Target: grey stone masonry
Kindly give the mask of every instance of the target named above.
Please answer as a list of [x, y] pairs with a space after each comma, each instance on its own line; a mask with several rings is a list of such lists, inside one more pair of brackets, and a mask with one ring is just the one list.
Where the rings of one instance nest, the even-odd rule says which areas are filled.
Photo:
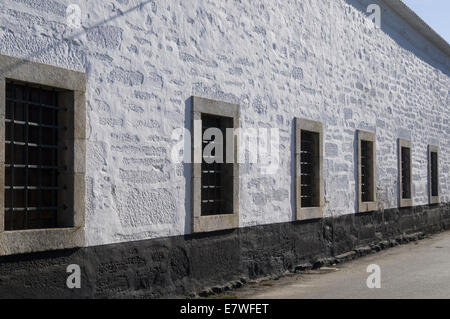
[[[0, 257], [0, 298], [146, 298], [206, 296], [239, 287], [253, 280], [284, 275], [288, 272], [298, 272], [341, 262], [394, 246], [423, 238], [436, 232], [450, 229], [450, 205], [397, 208], [360, 214], [350, 214], [337, 217], [249, 227], [211, 233], [208, 237], [203, 234], [195, 234], [69, 250]], [[65, 284], [68, 275], [65, 268], [70, 264], [78, 264], [82, 268], [80, 289], [68, 289]]]

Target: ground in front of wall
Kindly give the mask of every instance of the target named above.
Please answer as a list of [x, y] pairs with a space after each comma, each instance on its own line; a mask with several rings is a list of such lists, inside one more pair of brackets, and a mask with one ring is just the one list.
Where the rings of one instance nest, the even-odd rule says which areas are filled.
[[[285, 298], [290, 299], [343, 298], [347, 299], [362, 298], [450, 298], [450, 230], [422, 240], [399, 246], [357, 259], [350, 262], [324, 267], [299, 274], [285, 276], [277, 280], [262, 281], [215, 297], [222, 298], [263, 298], [272, 299]], [[366, 271], [369, 265], [379, 265], [380, 281], [380, 288], [368, 288], [367, 280], [370, 275], [369, 284], [373, 286], [376, 282], [374, 277], [375, 273], [372, 266], [371, 272]]]

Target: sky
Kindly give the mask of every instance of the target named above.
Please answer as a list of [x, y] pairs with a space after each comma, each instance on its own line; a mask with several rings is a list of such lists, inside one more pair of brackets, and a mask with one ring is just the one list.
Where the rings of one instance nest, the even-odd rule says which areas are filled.
[[433, 29], [443, 38], [450, 44], [450, 0], [401, 0], [409, 7], [429, 25]]

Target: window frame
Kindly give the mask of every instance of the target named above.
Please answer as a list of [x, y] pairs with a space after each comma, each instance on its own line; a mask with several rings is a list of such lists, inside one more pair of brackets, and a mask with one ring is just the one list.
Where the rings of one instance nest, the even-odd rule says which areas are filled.
[[[413, 190], [412, 186], [413, 182], [412, 161], [412, 144], [410, 140], [399, 138], [398, 141], [398, 203], [399, 207], [409, 207], [413, 206]], [[410, 198], [403, 198], [402, 193], [403, 195], [403, 172], [402, 151], [403, 148], [409, 148], [409, 154], [410, 158], [409, 163], [409, 172], [410, 176], [409, 191], [411, 195]]]
[[[191, 205], [192, 209], [191, 218], [191, 233], [209, 232], [228, 229], [239, 228], [239, 165], [238, 161], [239, 131], [240, 124], [239, 119], [239, 105], [195, 96], [191, 96], [190, 102], [192, 115], [191, 129], [192, 127], [191, 139], [192, 181], [192, 200]], [[231, 146], [234, 150], [233, 159], [233, 212], [229, 214], [215, 215], [201, 215], [201, 177], [202, 173], [201, 169], [202, 149], [202, 128], [197, 126], [201, 120], [202, 114], [206, 114], [233, 118], [234, 137], [231, 142]]]
[[[376, 178], [377, 180], [376, 171], [376, 134], [371, 132], [361, 130], [357, 130], [357, 185], [358, 211], [360, 213], [374, 211], [377, 209]], [[372, 177], [373, 179], [371, 187], [372, 187], [373, 199], [372, 201], [362, 201], [362, 190], [361, 157], [361, 141], [367, 141], [372, 143]]]
[[[428, 145], [428, 184], [429, 204], [431, 205], [440, 203], [440, 186], [439, 165], [439, 147], [435, 145]], [[431, 157], [432, 157], [431, 153], [436, 153], [437, 155], [437, 162], [436, 166], [437, 174], [437, 196], [433, 196], [432, 193], [432, 162]]]
[[[296, 220], [303, 220], [318, 219], [323, 217], [324, 195], [323, 168], [323, 126], [321, 122], [300, 118], [295, 118], [295, 194]], [[318, 162], [319, 170], [318, 178], [319, 188], [319, 206], [309, 207], [302, 207], [301, 202], [301, 141], [302, 131], [305, 131], [315, 133], [319, 135], [318, 149], [319, 164]]]
[[[0, 174], [1, 178], [0, 189], [0, 255], [5, 255], [81, 247], [85, 246], [85, 192], [86, 142], [86, 111], [85, 102], [86, 78], [84, 73], [4, 55], [0, 55], [0, 144]], [[5, 183], [5, 136], [6, 84], [7, 80], [22, 82], [73, 91], [70, 97], [64, 97], [65, 103], [71, 107], [70, 111], [73, 116], [72, 127], [68, 127], [71, 150], [70, 151], [71, 156], [67, 174], [70, 174], [73, 179], [69, 191], [72, 203], [70, 221], [67, 221], [67, 216], [63, 217], [70, 226], [58, 228], [15, 230], [5, 230], [5, 213], [4, 209]]]

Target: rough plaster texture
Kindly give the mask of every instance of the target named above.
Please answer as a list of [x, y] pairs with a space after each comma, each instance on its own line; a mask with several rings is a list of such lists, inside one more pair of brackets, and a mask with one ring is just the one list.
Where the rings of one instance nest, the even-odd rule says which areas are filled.
[[[258, 165], [242, 165], [240, 172], [240, 227], [294, 220], [294, 116], [323, 122], [324, 128], [324, 217], [355, 213], [357, 206], [356, 194], [355, 147], [356, 129], [377, 132], [377, 198], [380, 209], [397, 207], [397, 137], [412, 140], [413, 184], [414, 205], [427, 204], [427, 144], [435, 144], [440, 146], [440, 182], [442, 202], [450, 202], [450, 136], [449, 57], [434, 47], [396, 15], [383, 6], [381, 30], [375, 28], [365, 15], [367, 6], [376, 0], [238, 1], [143, 1], [131, 0], [101, 1], [61, 0], [2, 0], [0, 6], [0, 53], [87, 72], [86, 98], [87, 104], [86, 243], [92, 245], [190, 233], [190, 166], [170, 163], [171, 146], [177, 142], [170, 137], [175, 128], [190, 126], [188, 98], [193, 95], [239, 104], [241, 112], [241, 127], [276, 127], [280, 129], [280, 169], [273, 175], [262, 175]], [[79, 4], [82, 14], [82, 29], [70, 29], [64, 12], [69, 3]]]

